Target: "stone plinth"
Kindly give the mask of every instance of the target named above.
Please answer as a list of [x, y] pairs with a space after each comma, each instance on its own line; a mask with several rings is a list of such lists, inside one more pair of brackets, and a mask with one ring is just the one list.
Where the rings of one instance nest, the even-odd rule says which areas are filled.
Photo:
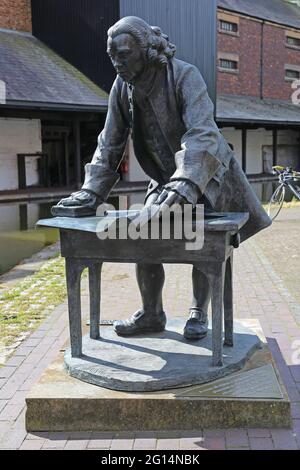
[[65, 367], [63, 353], [46, 370], [27, 398], [26, 426], [28, 431], [113, 431], [186, 430], [214, 427], [290, 427], [290, 403], [286, 392], [272, 359], [258, 322], [244, 320], [241, 326], [253, 328], [264, 345], [254, 353], [241, 370], [211, 382], [204, 384], [153, 392], [128, 392], [112, 390], [87, 383], [70, 376]]

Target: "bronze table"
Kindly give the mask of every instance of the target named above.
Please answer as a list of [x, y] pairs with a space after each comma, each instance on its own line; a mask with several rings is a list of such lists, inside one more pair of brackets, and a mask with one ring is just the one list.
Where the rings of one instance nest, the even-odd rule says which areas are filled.
[[248, 220], [248, 213], [210, 214], [209, 218], [204, 220], [204, 246], [198, 250], [186, 250], [185, 239], [154, 240], [110, 239], [101, 240], [97, 235], [111, 220], [116, 221], [112, 212], [104, 217], [74, 218], [58, 217], [39, 221], [37, 225], [60, 229], [61, 255], [65, 258], [70, 330], [70, 337], [72, 357], [82, 357], [81, 296], [81, 276], [84, 269], [88, 267], [89, 273], [90, 307], [90, 335], [92, 339], [100, 339], [100, 305], [101, 269], [103, 262], [132, 263], [163, 263], [190, 264], [194, 265], [206, 275], [210, 284], [212, 293], [211, 299], [212, 313], [212, 365], [216, 367], [223, 366], [223, 312], [224, 314], [224, 345], [233, 346], [233, 310], [232, 283], [233, 249], [238, 246], [238, 233]]

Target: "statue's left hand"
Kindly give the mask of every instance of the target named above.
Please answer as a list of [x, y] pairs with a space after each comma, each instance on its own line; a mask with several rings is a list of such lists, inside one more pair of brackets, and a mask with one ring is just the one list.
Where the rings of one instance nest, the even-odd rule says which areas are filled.
[[181, 195], [176, 191], [170, 188], [166, 189], [165, 188], [155, 202], [155, 204], [160, 206], [160, 212], [163, 212], [162, 213], [167, 209], [176, 204], [181, 205], [188, 203], [188, 201]]
[[197, 189], [192, 184], [187, 181], [177, 180], [170, 182], [166, 184], [162, 192], [154, 204], [160, 205], [162, 212], [173, 205], [176, 204], [182, 205], [187, 204], [196, 204], [199, 195]]
[[193, 204], [197, 204], [198, 194], [198, 190], [191, 184], [187, 181], [178, 180], [176, 181], [172, 181], [165, 185], [161, 193], [152, 193], [147, 200], [144, 208], [141, 212], [140, 215], [133, 223], [139, 228], [149, 222], [151, 218], [158, 216], [160, 217], [165, 212], [172, 206], [176, 205]]

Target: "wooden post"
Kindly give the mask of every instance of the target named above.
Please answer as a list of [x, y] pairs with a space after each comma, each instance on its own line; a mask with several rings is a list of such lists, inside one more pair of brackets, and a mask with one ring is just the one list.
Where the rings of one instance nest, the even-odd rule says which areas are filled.
[[69, 139], [68, 141], [69, 136], [68, 132], [66, 132], [64, 133], [64, 137], [65, 163], [65, 183], [67, 187], [69, 186], [70, 182], [69, 160]]
[[244, 128], [242, 130], [242, 168], [245, 174], [246, 174], [247, 170], [247, 130], [248, 129]]
[[75, 183], [77, 188], [80, 189], [82, 185], [81, 176], [81, 148], [80, 127], [80, 121], [77, 117], [74, 122], [73, 129], [74, 136], [75, 150]]
[[277, 164], [278, 145], [278, 131], [277, 129], [273, 129], [273, 166], [276, 166]]
[[26, 189], [27, 186], [26, 181], [26, 168], [25, 155], [23, 154], [19, 154], [17, 155], [18, 175], [18, 183], [19, 189]]

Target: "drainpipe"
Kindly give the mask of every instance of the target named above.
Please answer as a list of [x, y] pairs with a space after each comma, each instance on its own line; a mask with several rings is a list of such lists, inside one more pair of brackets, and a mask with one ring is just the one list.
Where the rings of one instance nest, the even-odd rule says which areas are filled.
[[264, 99], [264, 92], [263, 88], [264, 82], [263, 72], [264, 62], [263, 58], [264, 46], [263, 48], [264, 42], [264, 28], [265, 22], [266, 21], [262, 20], [261, 27], [261, 38], [260, 57], [260, 99]]

